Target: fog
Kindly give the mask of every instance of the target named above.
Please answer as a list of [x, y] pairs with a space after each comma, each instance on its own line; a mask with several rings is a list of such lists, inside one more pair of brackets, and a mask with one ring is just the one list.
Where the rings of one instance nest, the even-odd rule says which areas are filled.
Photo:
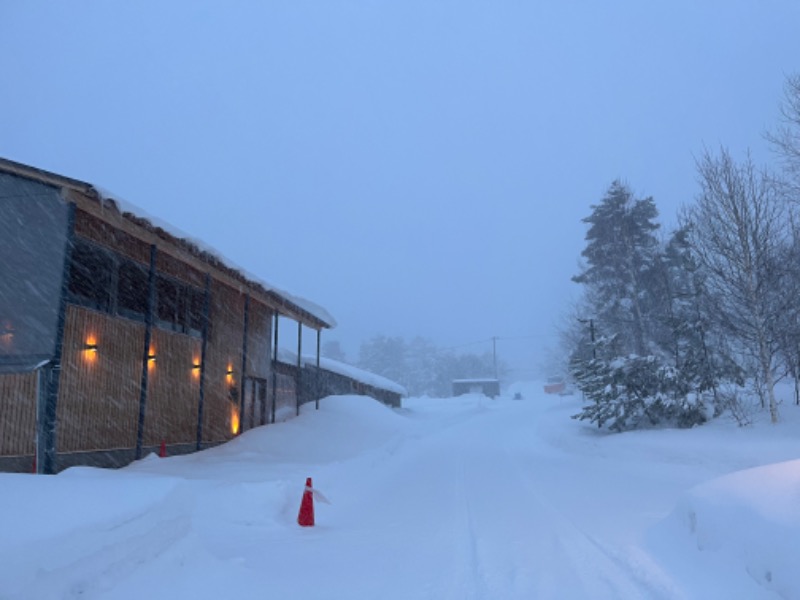
[[776, 125], [785, 76], [800, 69], [800, 4], [795, 1], [705, 2], [437, 2], [410, 0], [399, 2], [92, 2], [0, 4], [0, 56], [3, 85], [0, 97], [0, 156], [101, 186], [217, 249], [223, 256], [269, 283], [323, 305], [339, 322], [322, 340], [337, 340], [355, 361], [360, 342], [376, 334], [429, 338], [439, 346], [475, 352], [491, 351], [494, 336], [499, 357], [513, 367], [512, 379], [530, 375], [556, 343], [555, 329], [580, 291], [573, 282], [586, 230], [581, 222], [616, 177], [627, 181], [639, 196], [654, 196], [665, 231], [696, 194], [695, 156], [724, 144], [737, 157], [750, 149], [758, 165], [773, 160], [762, 134]]

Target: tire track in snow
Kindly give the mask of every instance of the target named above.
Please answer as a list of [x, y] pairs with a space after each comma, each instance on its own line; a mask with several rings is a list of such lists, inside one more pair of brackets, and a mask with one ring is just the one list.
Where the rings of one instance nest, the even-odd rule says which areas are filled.
[[[26, 582], [23, 588], [8, 596], [9, 600], [52, 597], [47, 595], [45, 591], [51, 591], [55, 581], [62, 587], [58, 598], [104, 598], [113, 593], [119, 584], [147, 564], [157, 560], [190, 535], [192, 526], [191, 508], [193, 501], [187, 498], [183, 491], [171, 493], [157, 509], [124, 519], [118, 523], [99, 527], [95, 530], [83, 532], [80, 539], [73, 542], [48, 540], [48, 545], [66, 547], [74, 544], [77, 555], [61, 554], [52, 557], [54, 564], [37, 569], [34, 580]], [[109, 532], [113, 532], [113, 541], [108, 542]], [[85, 553], [83, 548], [93, 548]]]
[[436, 439], [439, 469], [451, 468], [451, 492], [445, 500], [451, 503], [451, 514], [439, 535], [452, 534], [454, 551], [448, 576], [440, 582], [441, 597], [456, 599], [532, 598], [543, 599], [583, 598], [602, 599], [672, 599], [680, 597], [668, 579], [645, 557], [635, 559], [631, 554], [609, 548], [582, 530], [547, 498], [547, 491], [537, 485], [529, 464], [512, 448], [531, 450], [530, 429], [517, 421], [508, 423], [509, 414], [495, 414], [480, 422], [468, 423]]
[[455, 600], [477, 600], [490, 597], [486, 593], [486, 583], [479, 553], [478, 538], [475, 527], [475, 522], [466, 483], [466, 460], [462, 454], [458, 459], [457, 473], [454, 482], [453, 490], [454, 498], [458, 508], [455, 524], [460, 533], [457, 544], [459, 551], [456, 556], [454, 568], [450, 584], [444, 598]]
[[[618, 599], [636, 599], [643, 598], [668, 600], [680, 597], [679, 593], [659, 568], [642, 557], [635, 559], [621, 551], [613, 550], [582, 530], [562, 511], [549, 502], [541, 486], [537, 484], [531, 473], [530, 465], [524, 465], [519, 455], [511, 451], [506, 443], [504, 454], [516, 473], [516, 479], [525, 488], [527, 498], [536, 502], [549, 529], [549, 534], [554, 536], [556, 540], [554, 556], [550, 562], [557, 564], [562, 575], [559, 579], [577, 585], [576, 589], [566, 592], [560, 584], [555, 585], [561, 590], [539, 598], [583, 597]], [[546, 589], [552, 589], [553, 585], [545, 585]]]

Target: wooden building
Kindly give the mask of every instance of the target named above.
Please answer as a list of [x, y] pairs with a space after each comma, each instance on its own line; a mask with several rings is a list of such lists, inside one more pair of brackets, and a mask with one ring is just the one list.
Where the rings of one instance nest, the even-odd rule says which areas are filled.
[[498, 379], [490, 378], [477, 378], [473, 379], [461, 379], [452, 381], [452, 390], [453, 396], [458, 396], [468, 394], [482, 394], [489, 397], [494, 398], [500, 395], [500, 383]]
[[0, 470], [55, 472], [77, 463], [118, 467], [166, 445], [170, 453], [189, 452], [228, 440], [242, 430], [275, 421], [276, 412], [290, 408], [299, 411], [302, 369], [275, 368], [279, 315], [297, 322], [299, 341], [304, 327], [317, 331], [317, 356], [321, 330], [335, 325], [323, 309], [245, 277], [216, 256], [125, 209], [120, 203], [103, 196], [92, 185], [0, 158], [0, 431]]
[[407, 394], [404, 389], [391, 382], [384, 384], [360, 377], [351, 373], [344, 373], [338, 370], [331, 369], [329, 365], [324, 365], [320, 368], [307, 367], [310, 373], [306, 379], [316, 385], [317, 396], [342, 395], [361, 395], [373, 398], [388, 406], [395, 408], [402, 408], [402, 397]]
[[[371, 397], [390, 407], [401, 408], [402, 404], [402, 398], [407, 395], [407, 390], [397, 383], [386, 378], [345, 363], [328, 358], [306, 355], [300, 361], [305, 372], [301, 380], [305, 383], [300, 392], [303, 398], [311, 399], [334, 395], [362, 395]], [[279, 360], [285, 361], [290, 364], [296, 362], [296, 358], [290, 353], [279, 356]]]

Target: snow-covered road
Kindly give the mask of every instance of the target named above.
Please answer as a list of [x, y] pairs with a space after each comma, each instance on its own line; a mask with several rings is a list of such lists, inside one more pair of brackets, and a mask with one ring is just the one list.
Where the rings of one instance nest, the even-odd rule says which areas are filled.
[[[725, 598], [774, 598], [744, 570], [694, 552], [688, 531], [657, 531], [687, 489], [724, 473], [800, 455], [800, 442], [788, 431], [772, 430], [761, 436], [724, 424], [691, 431], [653, 431], [610, 436], [570, 419], [580, 400], [545, 396], [539, 386], [522, 386], [523, 401], [472, 396], [453, 399], [408, 399], [400, 412], [360, 397], [332, 397], [287, 423], [253, 430], [223, 447], [189, 456], [160, 459], [151, 457], [120, 471], [71, 469], [56, 477], [0, 474], [0, 600], [37, 598], [123, 598], [466, 599], [575, 599], [705, 598], [722, 591]], [[332, 504], [316, 504], [317, 527], [300, 529], [295, 521], [303, 486], [308, 475]]]

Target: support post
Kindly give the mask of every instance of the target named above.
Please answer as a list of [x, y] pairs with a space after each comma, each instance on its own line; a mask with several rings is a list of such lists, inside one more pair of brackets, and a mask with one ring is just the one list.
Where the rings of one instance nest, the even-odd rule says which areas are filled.
[[242, 360], [240, 388], [240, 432], [244, 433], [245, 427], [245, 404], [247, 363], [248, 351], [249, 308], [250, 302], [250, 296], [248, 293], [245, 297], [243, 333]]
[[36, 418], [36, 427], [37, 431], [34, 457], [36, 474], [45, 474], [45, 469], [47, 440], [44, 434], [45, 412], [45, 408], [47, 404], [49, 378], [51, 374], [50, 365], [49, 363], [38, 368], [36, 372], [37, 379], [36, 390], [37, 403]]
[[302, 389], [302, 323], [298, 320], [298, 334], [297, 357], [297, 376], [296, 387], [297, 385], [296, 394], [296, 413], [299, 417], [300, 411]]
[[202, 324], [202, 340], [201, 345], [200, 368], [199, 394], [198, 411], [196, 450], [201, 450], [202, 444], [204, 409], [205, 384], [206, 374], [206, 359], [208, 335], [208, 329], [210, 309], [210, 274], [206, 273], [205, 278]]
[[317, 411], [319, 408], [319, 404], [321, 391], [320, 378], [321, 377], [320, 370], [321, 341], [321, 329], [317, 329], [316, 350], [316, 363], [315, 394], [315, 407]]
[[150, 261], [148, 279], [148, 293], [147, 310], [145, 316], [145, 331], [140, 390], [139, 415], [138, 419], [137, 438], [135, 452], [135, 459], [138, 460], [142, 458], [147, 396], [149, 377], [149, 355], [152, 338], [153, 315], [155, 306], [156, 286], [156, 266], [157, 248], [154, 244], [150, 246]]
[[277, 387], [277, 374], [276, 367], [278, 359], [279, 323], [279, 316], [277, 312], [275, 312], [274, 319], [274, 337], [273, 352], [272, 375], [272, 401], [270, 422], [274, 424], [276, 419]]
[[53, 356], [50, 362], [42, 367], [43, 377], [39, 379], [45, 389], [38, 399], [41, 404], [41, 417], [37, 433], [38, 443], [37, 454], [42, 453], [43, 461], [37, 461], [37, 472], [48, 474], [54, 474], [57, 470], [57, 408], [66, 317], [67, 296], [68, 292], [74, 233], [75, 215], [75, 203], [69, 203], [67, 209], [67, 232], [56, 328], [56, 335]]

